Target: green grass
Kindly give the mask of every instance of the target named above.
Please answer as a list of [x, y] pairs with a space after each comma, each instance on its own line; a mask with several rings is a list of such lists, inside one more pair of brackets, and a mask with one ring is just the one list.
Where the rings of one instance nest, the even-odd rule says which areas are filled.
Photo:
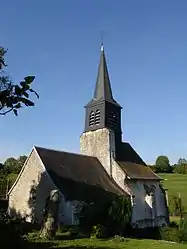
[[172, 195], [179, 195], [179, 192], [182, 199], [182, 203], [185, 209], [186, 212], [187, 210], [187, 193], [186, 195], [187, 189], [187, 174], [178, 174], [172, 173], [174, 174], [159, 174], [164, 180], [163, 182], [163, 186], [168, 189], [168, 195], [169, 199]]
[[92, 248], [99, 249], [135, 249], [133, 248], [140, 249], [186, 249], [187, 245], [183, 244], [171, 243], [162, 241], [150, 240], [124, 239], [126, 240], [122, 241], [114, 239], [101, 240], [97, 239], [78, 239], [70, 240], [60, 239], [60, 236], [59, 239], [57, 239], [53, 241], [44, 241], [35, 238], [29, 239], [31, 243], [33, 243], [31, 248], [38, 249], [49, 249], [56, 248], [77, 249], [75, 248], [86, 249]]

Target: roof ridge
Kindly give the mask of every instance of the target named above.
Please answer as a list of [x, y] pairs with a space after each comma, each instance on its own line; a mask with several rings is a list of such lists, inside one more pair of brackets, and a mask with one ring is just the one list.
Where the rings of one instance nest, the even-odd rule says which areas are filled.
[[38, 148], [39, 149], [43, 149], [47, 150], [61, 153], [65, 153], [74, 155], [87, 157], [90, 158], [96, 158], [97, 160], [97, 157], [85, 155], [80, 153], [73, 153], [75, 152], [71, 153], [73, 152], [64, 151], [55, 149], [52, 149], [44, 147], [34, 145], [33, 147], [36, 149]]

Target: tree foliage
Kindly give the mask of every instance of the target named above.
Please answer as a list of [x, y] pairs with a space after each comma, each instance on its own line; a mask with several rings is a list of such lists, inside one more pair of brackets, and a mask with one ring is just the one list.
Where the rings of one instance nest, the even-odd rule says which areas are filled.
[[31, 85], [35, 78], [34, 76], [28, 76], [23, 79], [19, 84], [14, 84], [13, 82], [8, 75], [4, 72], [4, 68], [7, 66], [5, 62], [5, 56], [7, 52], [3, 47], [0, 47], [0, 115], [4, 115], [10, 112], [14, 112], [14, 113], [17, 117], [18, 113], [18, 109], [19, 109], [24, 106], [28, 107], [33, 106], [34, 106], [34, 102], [32, 101], [31, 100], [29, 94], [33, 94], [33, 93], [38, 97], [39, 97], [37, 93], [31, 87]]
[[187, 160], [184, 158], [179, 158], [179, 159], [176, 165], [174, 165], [174, 172], [180, 174], [186, 174], [187, 172]]
[[[91, 227], [93, 229], [92, 233], [97, 233], [102, 230], [101, 227], [105, 227], [105, 233], [107, 233], [107, 237], [109, 235], [119, 234], [120, 235], [124, 234], [125, 230], [130, 223], [131, 219], [131, 214], [132, 214], [130, 198], [121, 196], [117, 196], [115, 197], [104, 201], [99, 203], [83, 203], [81, 208], [79, 207], [76, 215], [79, 220], [81, 226], [89, 228], [88, 229], [88, 231]], [[97, 234], [92, 234], [93, 236]]]
[[187, 165], [187, 160], [184, 158], [179, 158], [178, 162], [177, 163], [177, 164], [182, 165]]
[[175, 216], [182, 216], [184, 211], [184, 208], [182, 204], [182, 200], [181, 197], [177, 196], [171, 196], [170, 200], [169, 201], [169, 207], [170, 215]]
[[171, 173], [173, 169], [172, 168], [170, 165], [170, 164], [169, 160], [167, 156], [161, 155], [162, 156], [158, 156], [156, 160], [156, 162], [154, 168], [157, 174], [158, 173]]
[[7, 158], [4, 163], [1, 170], [4, 175], [7, 175], [12, 173], [17, 174], [19, 173], [23, 165], [27, 158], [27, 156], [23, 155], [21, 156], [17, 159], [16, 159], [13, 157]]

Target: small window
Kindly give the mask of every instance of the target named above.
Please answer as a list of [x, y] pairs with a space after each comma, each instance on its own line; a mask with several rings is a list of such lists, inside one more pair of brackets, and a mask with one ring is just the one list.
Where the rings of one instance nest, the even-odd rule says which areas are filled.
[[89, 126], [93, 126], [95, 122], [95, 113], [92, 111], [89, 116]]
[[100, 124], [100, 110], [97, 109], [95, 113], [95, 124], [98, 125]]

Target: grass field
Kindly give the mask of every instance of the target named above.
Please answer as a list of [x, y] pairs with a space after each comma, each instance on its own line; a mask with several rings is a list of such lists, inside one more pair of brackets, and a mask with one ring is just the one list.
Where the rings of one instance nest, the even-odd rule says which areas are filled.
[[174, 174], [158, 174], [164, 179], [163, 183], [164, 187], [168, 189], [168, 194], [169, 198], [173, 195], [179, 195], [179, 192], [182, 199], [182, 203], [185, 209], [186, 212], [187, 210], [187, 174], [176, 174], [172, 173]]
[[187, 245], [183, 244], [172, 243], [168, 242], [152, 240], [144, 240], [130, 239], [126, 239], [123, 241], [118, 240], [114, 239], [110, 239], [106, 240], [106, 239], [101, 240], [97, 239], [81, 239], [67, 240], [63, 238], [64, 239], [62, 239], [59, 234], [59, 239], [52, 241], [46, 241], [30, 239], [31, 244], [32, 242], [32, 247], [28, 247], [30, 248], [37, 249], [50, 249], [54, 248], [69, 249], [79, 249], [77, 248], [84, 249], [92, 249], [134, 249], [132, 248], [141, 249], [173, 249], [186, 249]]

